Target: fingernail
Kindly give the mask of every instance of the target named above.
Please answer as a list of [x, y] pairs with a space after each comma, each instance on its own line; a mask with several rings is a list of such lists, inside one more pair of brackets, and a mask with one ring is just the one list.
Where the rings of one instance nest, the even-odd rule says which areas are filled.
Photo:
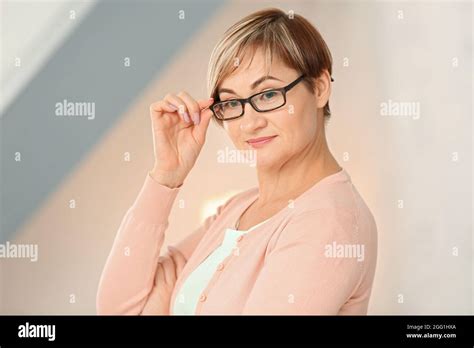
[[168, 103], [169, 107], [175, 110], [175, 112], [178, 108], [174, 105], [170, 103]]
[[188, 123], [190, 122], [189, 114], [186, 112], [184, 112], [183, 115], [185, 122]]
[[169, 246], [167, 247], [171, 254], [172, 253], [175, 251], [175, 250], [176, 249], [171, 246]]
[[199, 113], [193, 113], [192, 118], [195, 125], [198, 125], [200, 120], [199, 119]]

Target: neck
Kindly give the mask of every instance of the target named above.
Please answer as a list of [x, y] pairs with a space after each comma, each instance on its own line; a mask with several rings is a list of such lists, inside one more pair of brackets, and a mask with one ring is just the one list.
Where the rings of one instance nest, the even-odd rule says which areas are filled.
[[257, 207], [264, 207], [276, 202], [287, 201], [297, 197], [325, 177], [341, 170], [341, 168], [330, 152], [324, 134], [313, 143], [306, 148], [300, 153], [277, 167], [270, 167], [258, 168], [259, 197], [255, 203]]

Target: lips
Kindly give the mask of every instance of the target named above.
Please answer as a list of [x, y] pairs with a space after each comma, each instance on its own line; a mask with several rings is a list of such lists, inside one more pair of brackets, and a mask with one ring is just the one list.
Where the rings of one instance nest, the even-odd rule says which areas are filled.
[[264, 142], [265, 141], [272, 138], [276, 137], [276, 134], [275, 136], [259, 137], [260, 138], [251, 139], [247, 140], [247, 142], [252, 143]]
[[265, 144], [269, 142], [274, 138], [277, 136], [275, 135], [273, 136], [269, 136], [256, 138], [247, 140], [247, 141], [250, 145], [254, 147], [259, 146]]

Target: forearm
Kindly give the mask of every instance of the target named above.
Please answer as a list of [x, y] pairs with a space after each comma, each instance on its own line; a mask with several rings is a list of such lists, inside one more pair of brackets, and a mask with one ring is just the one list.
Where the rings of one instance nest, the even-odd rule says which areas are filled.
[[100, 281], [97, 296], [97, 314], [140, 314], [152, 289], [157, 262], [165, 236], [165, 232], [168, 225], [168, 217], [174, 200], [177, 194], [177, 189], [171, 189], [154, 182], [152, 178], [148, 176], [136, 200], [123, 218], [107, 260]]

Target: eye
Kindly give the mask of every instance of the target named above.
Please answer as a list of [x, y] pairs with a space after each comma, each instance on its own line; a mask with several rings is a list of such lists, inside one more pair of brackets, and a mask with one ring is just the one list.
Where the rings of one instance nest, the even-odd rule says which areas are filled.
[[240, 103], [236, 100], [230, 100], [225, 103], [225, 107], [232, 108], [234, 108], [239, 107]]
[[266, 100], [270, 100], [276, 97], [277, 93], [276, 91], [266, 91], [268, 92], [264, 92], [261, 96], [261, 99]]

